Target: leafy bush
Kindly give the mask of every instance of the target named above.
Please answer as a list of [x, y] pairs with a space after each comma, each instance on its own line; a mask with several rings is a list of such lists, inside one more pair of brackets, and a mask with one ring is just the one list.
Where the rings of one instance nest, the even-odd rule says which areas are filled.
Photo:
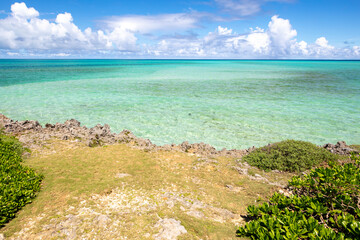
[[259, 168], [265, 170], [275, 170], [275, 169], [283, 171], [298, 172], [303, 171], [309, 169], [314, 166], [325, 161], [336, 160], [336, 155], [333, 154], [322, 148], [318, 147], [314, 144], [308, 142], [292, 140], [288, 140], [276, 143], [257, 149], [246, 156], [243, 159], [251, 165]]
[[248, 214], [248, 218], [252, 220], [244, 226], [238, 229], [237, 236], [248, 236], [254, 239], [360, 239], [360, 155], [353, 154], [351, 158], [353, 162], [342, 165], [334, 162], [330, 163], [328, 168], [323, 167], [312, 170], [309, 174], [302, 177], [294, 177], [289, 181], [289, 185], [293, 190], [293, 195], [289, 197], [276, 193], [271, 198], [269, 203], [265, 203], [258, 206], [250, 206], [247, 208]]
[[24, 149], [22, 145], [16, 138], [12, 136], [8, 136], [4, 134], [0, 131], [0, 142], [1, 140], [3, 144], [11, 145], [14, 152], [20, 156], [21, 156], [25, 149]]
[[16, 212], [21, 209], [25, 205], [30, 203], [32, 198], [36, 197], [36, 192], [40, 190], [40, 185], [42, 177], [34, 172], [31, 168], [27, 167], [21, 165], [22, 159], [21, 155], [23, 151], [21, 144], [13, 137], [9, 137], [4, 135], [0, 135], [0, 227], [1, 227], [10, 220], [15, 217]]

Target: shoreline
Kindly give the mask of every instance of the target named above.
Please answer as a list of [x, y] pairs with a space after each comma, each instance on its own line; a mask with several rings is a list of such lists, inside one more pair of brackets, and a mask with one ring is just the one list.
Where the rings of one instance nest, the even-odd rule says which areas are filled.
[[74, 119], [67, 120], [63, 123], [50, 124], [48, 123], [43, 127], [38, 121], [32, 120], [19, 121], [11, 119], [0, 113], [0, 128], [3, 127], [5, 132], [13, 134], [19, 138], [19, 141], [29, 148], [36, 147], [35, 140], [42, 142], [55, 138], [62, 140], [72, 140], [77, 142], [81, 142], [90, 147], [119, 143], [127, 144], [133, 147], [147, 151], [155, 151], [159, 150], [170, 151], [177, 151], [197, 154], [202, 156], [215, 157], [223, 156], [239, 158], [255, 149], [255, 147], [247, 149], [234, 149], [228, 150], [224, 148], [221, 150], [217, 150], [212, 146], [203, 142], [197, 143], [189, 143], [187, 140], [179, 144], [167, 144], [159, 146], [151, 142], [151, 140], [142, 138], [136, 136], [130, 131], [125, 129], [118, 134], [111, 132], [109, 124], [98, 124], [91, 128], [85, 126], [81, 126], [80, 122]]
[[[167, 144], [158, 146], [150, 141], [152, 140], [141, 138], [136, 136], [129, 130], [125, 129], [118, 134], [111, 132], [109, 124], [98, 124], [91, 128], [85, 126], [81, 126], [80, 122], [74, 119], [67, 120], [63, 123], [50, 124], [48, 123], [43, 127], [37, 120], [29, 120], [21, 121], [13, 120], [0, 113], [0, 129], [3, 128], [6, 133], [11, 133], [18, 137], [20, 142], [22, 142], [26, 147], [33, 148], [45, 141], [52, 139], [69, 140], [77, 142], [81, 142], [90, 147], [122, 143], [146, 151], [155, 151], [159, 150], [170, 151], [176, 151], [190, 153], [208, 157], [227, 157], [240, 158], [256, 149], [254, 146], [247, 149], [233, 149], [229, 150], [225, 148], [218, 150], [214, 147], [208, 144], [202, 142], [198, 143], [189, 143], [187, 140], [179, 144]], [[322, 147], [333, 153], [344, 155], [348, 154], [354, 150], [347, 145], [344, 141], [340, 141], [335, 144], [328, 143], [318, 147]], [[271, 145], [272, 143], [267, 144]]]

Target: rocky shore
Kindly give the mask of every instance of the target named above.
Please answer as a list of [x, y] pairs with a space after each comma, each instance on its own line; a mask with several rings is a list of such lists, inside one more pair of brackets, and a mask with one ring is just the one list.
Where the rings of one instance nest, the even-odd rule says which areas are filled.
[[216, 150], [213, 146], [203, 143], [195, 143], [191, 144], [186, 141], [180, 144], [171, 144], [160, 146], [153, 144], [150, 140], [137, 137], [130, 130], [124, 130], [118, 134], [111, 132], [109, 124], [102, 125], [98, 124], [92, 128], [88, 128], [85, 126], [81, 126], [80, 122], [74, 119], [68, 120], [63, 123], [47, 124], [43, 127], [38, 121], [31, 120], [19, 121], [12, 120], [1, 114], [0, 115], [0, 128], [2, 127], [6, 133], [10, 133], [16, 135], [22, 143], [29, 148], [33, 148], [45, 141], [52, 139], [70, 140], [84, 143], [90, 147], [110, 144], [121, 143], [128, 144], [134, 147], [148, 151], [154, 151], [158, 150], [187, 152], [209, 157], [228, 156], [238, 158], [242, 156], [253, 149], [243, 150], [231, 150], [223, 149], [220, 151]]
[[[40, 145], [47, 140], [53, 139], [70, 140], [84, 143], [90, 147], [119, 143], [123, 143], [147, 151], [155, 151], [159, 150], [187, 152], [202, 156], [213, 157], [225, 156], [239, 158], [255, 149], [255, 147], [241, 150], [236, 149], [228, 150], [227, 149], [217, 150], [211, 145], [203, 143], [190, 143], [186, 141], [180, 144], [170, 144], [159, 146], [153, 144], [150, 140], [137, 137], [129, 130], [124, 130], [118, 134], [111, 132], [109, 124], [102, 125], [98, 124], [90, 129], [85, 126], [81, 126], [80, 122], [74, 119], [68, 120], [63, 123], [47, 124], [43, 127], [39, 122], [34, 120], [16, 121], [9, 118], [0, 113], [0, 127], [7, 133], [15, 134], [23, 144], [29, 148], [33, 148]], [[334, 145], [330, 143], [324, 145], [323, 147], [333, 153], [342, 155], [346, 155], [355, 150], [349, 147], [343, 140]]]

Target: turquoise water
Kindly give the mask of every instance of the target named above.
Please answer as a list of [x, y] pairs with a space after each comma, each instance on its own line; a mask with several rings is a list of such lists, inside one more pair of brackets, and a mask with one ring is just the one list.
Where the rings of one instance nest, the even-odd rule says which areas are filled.
[[61, 122], [71, 118], [76, 118], [84, 125], [91, 127], [98, 123], [108, 123], [113, 131], [118, 132], [124, 129], [132, 130], [137, 136], [151, 139], [155, 144], [178, 143], [187, 140], [191, 142], [206, 142], [218, 148], [244, 148], [252, 146], [259, 146], [286, 139], [297, 139], [310, 141], [319, 144], [344, 140], [351, 144], [360, 144], [360, 61], [304, 61], [190, 60], [0, 60], [0, 113], [17, 120], [34, 119], [43, 124]]

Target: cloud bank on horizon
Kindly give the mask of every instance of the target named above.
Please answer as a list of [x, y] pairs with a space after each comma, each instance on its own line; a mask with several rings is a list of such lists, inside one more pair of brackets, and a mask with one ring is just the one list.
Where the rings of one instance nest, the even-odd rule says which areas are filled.
[[[324, 36], [318, 36], [315, 42], [311, 43], [297, 40], [298, 32], [294, 29], [288, 19], [284, 19], [277, 15], [271, 17], [266, 29], [256, 27], [252, 28], [246, 33], [239, 33], [223, 25], [227, 23], [222, 18], [220, 26], [201, 37], [193, 31], [202, 27], [202, 22], [221, 18], [209, 13], [192, 11], [184, 13], [149, 15], [135, 15], [110, 17], [103, 20], [99, 29], [94, 30], [89, 27], [82, 31], [75, 23], [71, 13], [66, 12], [58, 14], [54, 20], [42, 19], [39, 12], [33, 7], [28, 7], [24, 2], [11, 4], [11, 12], [4, 18], [0, 19], [0, 57], [92, 57], [109, 58], [113, 57], [136, 58], [226, 58], [253, 59], [260, 58], [347, 59], [360, 59], [360, 46], [355, 46], [339, 48], [332, 46]], [[214, 0], [220, 9], [234, 18], [241, 18], [260, 12], [262, 2], [288, 2], [292, 0], [259, 0], [255, 1], [243, 0]], [[185, 32], [179, 35], [178, 32]]]

